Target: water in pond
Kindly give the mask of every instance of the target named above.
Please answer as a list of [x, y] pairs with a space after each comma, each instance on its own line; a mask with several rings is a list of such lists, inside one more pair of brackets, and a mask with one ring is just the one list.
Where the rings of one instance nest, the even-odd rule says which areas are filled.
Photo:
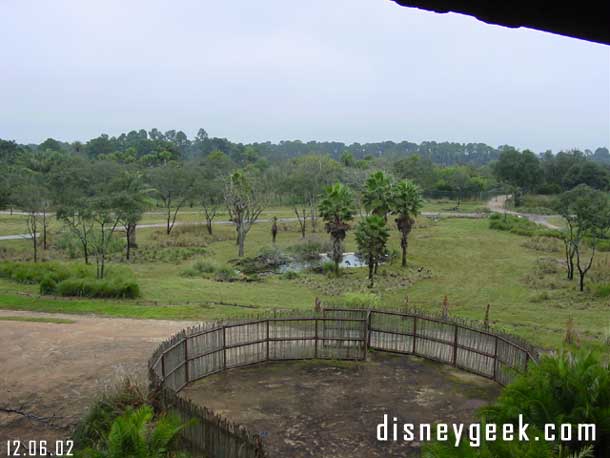
[[[327, 253], [320, 253], [320, 260], [306, 261], [294, 261], [280, 267], [279, 271], [282, 273], [291, 271], [294, 272], [299, 272], [306, 269], [319, 267], [326, 262], [332, 262], [332, 261]], [[340, 268], [351, 268], [362, 267], [366, 265], [355, 253], [351, 252], [349, 253], [344, 253], [342, 262], [340, 264]]]

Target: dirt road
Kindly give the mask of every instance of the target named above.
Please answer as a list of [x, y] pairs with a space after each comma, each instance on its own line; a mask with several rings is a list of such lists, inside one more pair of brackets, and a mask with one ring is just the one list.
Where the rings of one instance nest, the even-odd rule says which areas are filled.
[[548, 221], [549, 215], [544, 215], [524, 213], [507, 210], [504, 207], [506, 201], [509, 196], [507, 195], [501, 195], [493, 198], [488, 201], [487, 205], [489, 209], [493, 212], [500, 213], [506, 213], [511, 215], [520, 216], [525, 218], [531, 221], [546, 227], [550, 229], [559, 229], [559, 227], [553, 224]]
[[[76, 321], [68, 324], [9, 321], [0, 320], [0, 456], [3, 456], [5, 441], [9, 439], [36, 440], [41, 439], [49, 440], [68, 439], [71, 428], [85, 412], [98, 393], [126, 376], [146, 382], [146, 364], [155, 347], [164, 339], [179, 330], [194, 323], [189, 322], [98, 318], [87, 316], [48, 314], [0, 310], [0, 318], [10, 316], [26, 316], [64, 318]], [[7, 413], [6, 409], [17, 409], [28, 415], [47, 418], [57, 416], [47, 422], [29, 419], [18, 413]]]

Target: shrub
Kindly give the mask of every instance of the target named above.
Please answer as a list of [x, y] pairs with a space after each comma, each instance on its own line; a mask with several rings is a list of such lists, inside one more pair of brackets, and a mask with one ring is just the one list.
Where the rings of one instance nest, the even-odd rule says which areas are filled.
[[200, 260], [193, 263], [192, 269], [201, 274], [210, 274], [214, 273], [218, 269], [218, 265], [216, 262], [207, 260]]
[[[593, 444], [596, 458], [610, 456], [610, 373], [610, 368], [604, 360], [607, 356], [581, 349], [575, 352], [562, 351], [555, 355], [543, 356], [538, 365], [531, 365], [527, 373], [519, 377], [504, 389], [497, 401], [492, 406], [482, 409], [482, 413], [490, 421], [497, 423], [517, 423], [519, 414], [523, 414], [524, 421], [541, 430], [546, 423], [597, 424], [597, 441]], [[585, 444], [574, 441], [564, 444], [574, 451], [582, 448]]]
[[52, 294], [56, 291], [57, 283], [54, 278], [50, 275], [45, 275], [42, 279], [39, 286], [40, 290], [40, 294], [44, 295], [47, 294]]
[[105, 392], [95, 401], [86, 414], [77, 425], [73, 437], [76, 448], [80, 449], [90, 447], [97, 447], [102, 444], [114, 421], [126, 411], [131, 408], [138, 408], [147, 404], [149, 400], [146, 389], [129, 379], [125, 380]]
[[600, 298], [605, 298], [610, 297], [610, 284], [606, 283], [607, 284], [600, 284], [594, 285], [594, 295]]
[[297, 279], [299, 276], [298, 272], [292, 271], [286, 271], [282, 276], [283, 279], [290, 280]]
[[117, 279], [101, 279], [79, 278], [69, 278], [58, 283], [55, 289], [56, 293], [61, 296], [92, 297], [90, 298], [118, 298], [133, 299], [140, 296], [140, 290], [138, 284], [132, 281]]
[[[141, 458], [173, 458], [177, 456], [175, 451], [177, 445], [175, 440], [181, 430], [190, 423], [183, 424], [178, 415], [174, 413], [167, 415], [162, 415], [155, 419], [153, 408], [149, 405], [144, 405], [136, 409], [127, 409], [120, 417], [116, 418], [102, 443], [96, 448], [89, 448], [82, 451], [81, 458], [105, 458], [118, 457]], [[177, 455], [186, 456], [183, 452]]]
[[[523, 415], [523, 422], [529, 424], [528, 437], [542, 437], [545, 424], [554, 424], [559, 432], [559, 424], [596, 424], [596, 442], [587, 443], [575, 441], [561, 443], [564, 449], [560, 451], [560, 444], [534, 441], [524, 442], [518, 441], [506, 442], [499, 440], [491, 442], [483, 441], [478, 448], [470, 447], [467, 441], [463, 441], [461, 447], [455, 448], [451, 440], [425, 445], [422, 456], [428, 458], [511, 458], [515, 457], [538, 458], [565, 458], [569, 456], [610, 457], [610, 369], [604, 359], [608, 357], [582, 349], [573, 353], [564, 351], [557, 354], [543, 356], [538, 364], [532, 364], [526, 373], [516, 378], [514, 382], [506, 386], [494, 404], [483, 408], [476, 415], [488, 423], [518, 425], [519, 415]], [[573, 437], [577, 436], [573, 429]]]
[[327, 275], [334, 274], [335, 270], [335, 266], [333, 262], [331, 261], [326, 261], [322, 263], [321, 268], [322, 273], [327, 274]]
[[225, 265], [218, 267], [215, 273], [214, 277], [216, 281], [225, 282], [236, 281], [239, 277], [238, 273], [232, 267]]

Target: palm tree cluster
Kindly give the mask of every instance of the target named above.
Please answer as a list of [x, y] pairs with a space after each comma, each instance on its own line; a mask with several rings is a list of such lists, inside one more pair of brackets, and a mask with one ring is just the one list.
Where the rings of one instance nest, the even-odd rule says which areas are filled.
[[[389, 236], [387, 225], [388, 215], [394, 215], [396, 226], [401, 235], [402, 266], [407, 267], [407, 257], [408, 237], [415, 223], [415, 219], [424, 204], [421, 190], [415, 183], [408, 179], [395, 183], [384, 171], [377, 171], [368, 177], [362, 197], [363, 203], [368, 215], [359, 222], [355, 233], [359, 256], [368, 264], [370, 287], [373, 284], [378, 265], [388, 254], [387, 243]], [[326, 188], [319, 205], [320, 216], [325, 220], [325, 229], [330, 234], [333, 246], [332, 259], [335, 265], [335, 273], [339, 274], [339, 267], [343, 254], [343, 245], [347, 232], [351, 228], [350, 224], [354, 217], [355, 209], [353, 193], [347, 186], [338, 183]]]

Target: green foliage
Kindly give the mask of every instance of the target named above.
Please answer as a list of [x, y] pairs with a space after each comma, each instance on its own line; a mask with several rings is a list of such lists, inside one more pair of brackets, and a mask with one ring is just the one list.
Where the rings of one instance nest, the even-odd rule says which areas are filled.
[[164, 458], [172, 456], [176, 447], [175, 440], [184, 426], [177, 415], [164, 415], [158, 418], [153, 422], [154, 412], [151, 406], [144, 405], [134, 410], [128, 408], [122, 415], [115, 419], [103, 442], [97, 449], [89, 448], [82, 451], [79, 456], [89, 458], [117, 458], [121, 457], [138, 458]]
[[324, 262], [323, 262], [320, 268], [321, 268], [322, 273], [329, 275], [335, 273], [335, 263], [331, 261], [326, 261]]
[[543, 173], [539, 160], [535, 154], [528, 150], [520, 152], [512, 148], [508, 148], [503, 151], [494, 167], [494, 172], [498, 180], [509, 184], [513, 186], [527, 190], [533, 189], [536, 185], [542, 181]]
[[[494, 404], [482, 410], [482, 414], [490, 421], [498, 423], [517, 423], [519, 414], [523, 414], [525, 421], [540, 429], [547, 423], [560, 424], [595, 424], [597, 428], [597, 441], [594, 445], [596, 457], [607, 457], [610, 453], [610, 370], [606, 359], [608, 355], [597, 354], [585, 349], [581, 349], [574, 352], [562, 351], [555, 355], [542, 357], [538, 365], [531, 365], [527, 373], [519, 377], [511, 384], [507, 386]], [[585, 444], [574, 441], [567, 444], [572, 451], [582, 448]]]
[[333, 244], [331, 257], [335, 266], [335, 274], [339, 274], [339, 265], [343, 256], [343, 242], [350, 227], [349, 223], [353, 218], [355, 210], [353, 194], [348, 187], [340, 183], [337, 183], [326, 188], [319, 205], [319, 211], [320, 215], [325, 221], [325, 230], [330, 234]]
[[297, 272], [293, 271], [286, 271], [281, 277], [287, 280], [291, 280], [299, 278], [299, 274]]
[[595, 296], [601, 298], [606, 298], [610, 297], [610, 284], [606, 283], [607, 284], [597, 284], [593, 286]]
[[105, 279], [96, 279], [93, 270], [87, 266], [53, 263], [34, 263], [2, 262], [0, 266], [0, 276], [21, 283], [34, 284], [39, 283], [40, 294], [54, 294], [62, 296], [67, 296], [101, 298], [119, 298], [132, 299], [140, 296], [140, 290], [138, 284], [133, 280], [130, 272], [124, 269], [116, 269]]
[[319, 212], [321, 217], [326, 220], [328, 233], [336, 226], [342, 226], [353, 219], [355, 211], [353, 194], [348, 187], [340, 183], [337, 183], [326, 188], [319, 205]]
[[231, 261], [240, 271], [246, 274], [252, 274], [270, 272], [275, 272], [282, 266], [287, 264], [292, 261], [292, 258], [287, 255], [280, 249], [274, 246], [275, 247], [262, 247], [255, 257], [246, 257]]
[[198, 260], [189, 268], [181, 272], [181, 275], [187, 277], [198, 277], [202, 276], [207, 278], [211, 278], [217, 281], [223, 282], [224, 281], [234, 281], [239, 279], [239, 275], [233, 267], [226, 264], [220, 263], [213, 260]]
[[358, 249], [358, 255], [363, 258], [369, 267], [369, 278], [371, 286], [373, 285], [374, 268], [378, 263], [382, 262], [387, 253], [387, 244], [389, 236], [389, 232], [382, 216], [371, 215], [363, 219], [356, 227], [355, 236]]
[[495, 403], [480, 410], [477, 416], [486, 423], [519, 425], [519, 415], [523, 415], [523, 422], [529, 424], [528, 435], [530, 439], [535, 436], [544, 437], [544, 424], [595, 424], [597, 428], [597, 442], [587, 444], [576, 440], [562, 444], [537, 441], [522, 442], [518, 441], [507, 442], [501, 441], [487, 442], [483, 440], [479, 448], [471, 447], [466, 441], [458, 448], [454, 448], [452, 440], [425, 445], [422, 456], [426, 458], [498, 458], [531, 457], [566, 458], [575, 456], [586, 457], [607, 457], [610, 450], [610, 370], [607, 365], [607, 355], [596, 354], [583, 349], [574, 352], [562, 351], [557, 354], [543, 356], [538, 364], [531, 364], [527, 373], [520, 376], [504, 389]]
[[560, 238], [561, 236], [560, 231], [545, 228], [523, 217], [506, 214], [506, 216], [497, 213], [489, 215], [489, 228], [494, 230], [505, 231], [524, 236], [531, 237], [537, 237]]
[[101, 394], [99, 398], [92, 404], [87, 413], [80, 421], [76, 427], [73, 436], [75, 443], [76, 449], [94, 448], [101, 447], [104, 443], [106, 437], [114, 421], [129, 409], [136, 409], [146, 405], [149, 401], [148, 396], [145, 389], [128, 378]]
[[328, 241], [323, 241], [317, 238], [311, 238], [311, 237], [289, 247], [288, 251], [301, 261], [316, 261], [320, 259], [320, 253], [328, 253], [332, 248]]
[[420, 212], [423, 205], [423, 198], [421, 190], [413, 181], [407, 180], [402, 180], [393, 186], [392, 190], [391, 213], [400, 217], [406, 217], [415, 218]]
[[39, 286], [40, 290], [40, 294], [45, 295], [53, 294], [57, 288], [57, 283], [51, 274], [46, 274], [41, 280]]
[[92, 271], [84, 266], [78, 265], [61, 264], [54, 262], [40, 263], [18, 262], [7, 262], [0, 262], [0, 277], [9, 279], [19, 283], [34, 284], [39, 283], [44, 279], [59, 282], [72, 277], [82, 278], [92, 275]]
[[382, 171], [377, 171], [370, 175], [366, 182], [362, 200], [365, 208], [369, 212], [375, 215], [382, 216], [384, 219], [391, 209], [391, 194], [392, 182], [389, 176]]

